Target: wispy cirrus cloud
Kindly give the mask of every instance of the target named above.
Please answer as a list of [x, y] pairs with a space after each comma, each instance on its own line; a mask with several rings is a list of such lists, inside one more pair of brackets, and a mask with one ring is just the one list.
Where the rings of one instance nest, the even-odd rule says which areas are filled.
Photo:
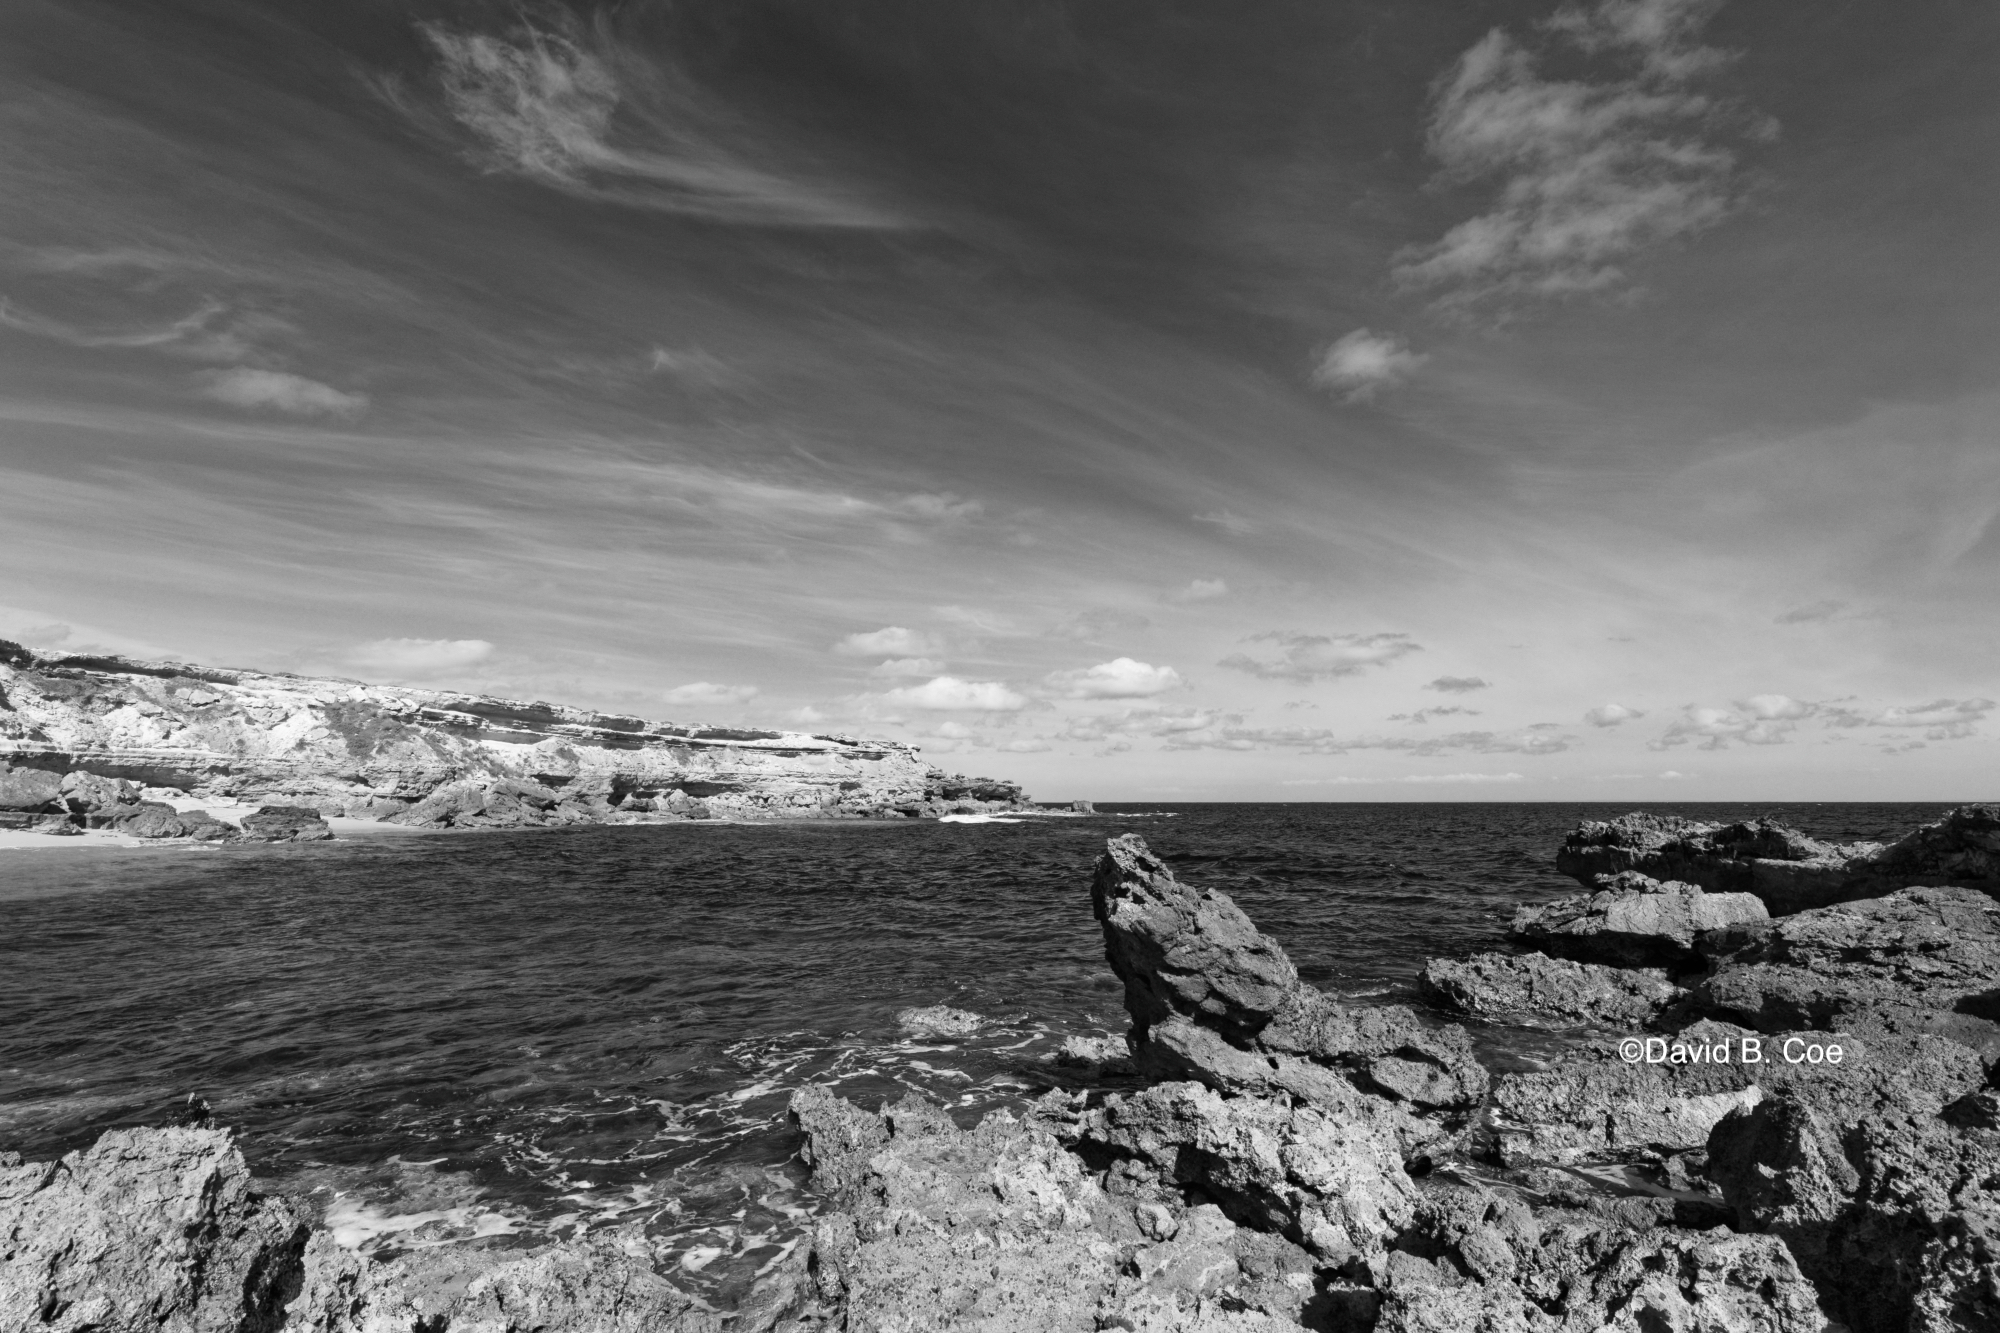
[[1527, 780], [1523, 774], [1511, 771], [1499, 774], [1471, 772], [1444, 774], [1407, 775], [1392, 777], [1360, 777], [1344, 775], [1314, 778], [1288, 779], [1279, 784], [1285, 786], [1357, 786], [1395, 784], [1418, 785], [1477, 785], [1522, 783]]
[[310, 378], [286, 372], [240, 367], [206, 377], [203, 392], [206, 397], [242, 409], [266, 408], [300, 416], [353, 416], [367, 409], [370, 399], [364, 394], [346, 392]]
[[1388, 720], [1405, 722], [1421, 725], [1428, 724], [1433, 717], [1460, 715], [1469, 716], [1480, 716], [1480, 710], [1454, 705], [1449, 705], [1416, 710], [1412, 713], [1391, 715]]
[[1962, 700], [1945, 698], [1912, 705], [1893, 705], [1870, 709], [1838, 704], [1824, 706], [1829, 726], [1845, 729], [1862, 727], [1903, 728], [1922, 731], [1926, 740], [1956, 740], [1971, 737], [1979, 723], [2000, 706], [1994, 699], [1976, 697]]
[[[518, 175], [578, 196], [741, 223], [828, 228], [898, 228], [908, 223], [852, 191], [810, 179], [808, 172], [758, 160], [783, 156], [722, 108], [682, 70], [651, 54], [647, 60], [626, 59], [608, 25], [566, 24], [562, 30], [525, 22], [501, 35], [458, 30], [438, 22], [418, 25], [434, 54], [444, 111], [479, 142], [478, 160], [490, 170]], [[406, 110], [415, 109], [403, 88], [388, 86], [391, 99]]]
[[661, 697], [668, 704], [682, 706], [696, 705], [733, 706], [745, 703], [760, 693], [758, 687], [745, 685], [725, 685], [703, 681], [681, 685], [664, 691]]
[[343, 662], [358, 669], [396, 678], [421, 678], [461, 671], [487, 661], [495, 651], [494, 643], [479, 639], [446, 640], [442, 639], [384, 638], [355, 645], [341, 654]]
[[900, 626], [889, 626], [876, 630], [849, 634], [833, 645], [833, 652], [844, 656], [898, 658], [926, 658], [942, 655], [943, 643], [934, 635]]
[[[1495, 312], [1520, 302], [1614, 291], [1631, 283], [1625, 265], [1645, 248], [1693, 235], [1721, 221], [1738, 203], [1737, 154], [1722, 141], [1747, 118], [1695, 86], [1729, 57], [1699, 43], [1698, 34], [1722, 0], [1601, 0], [1593, 5], [1568, 5], [1544, 26], [1553, 43], [1618, 64], [1623, 73], [1594, 81], [1545, 78], [1539, 52], [1497, 27], [1462, 55], [1435, 90], [1426, 141], [1447, 182], [1498, 181], [1498, 196], [1486, 211], [1454, 227], [1433, 244], [1408, 248], [1398, 255], [1393, 276], [1404, 286], [1437, 292], [1435, 306], [1450, 313]], [[1766, 119], [1753, 130], [1768, 137], [1775, 127]]]
[[1262, 678], [1306, 683], [1358, 674], [1372, 667], [1385, 666], [1422, 648], [1405, 633], [1319, 635], [1282, 631], [1271, 631], [1253, 636], [1244, 642], [1275, 644], [1276, 654], [1236, 654], [1222, 660], [1218, 665]]

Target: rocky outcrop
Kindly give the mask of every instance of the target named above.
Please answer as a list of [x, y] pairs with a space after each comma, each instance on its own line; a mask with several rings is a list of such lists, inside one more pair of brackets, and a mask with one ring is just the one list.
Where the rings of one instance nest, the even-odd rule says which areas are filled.
[[[166, 816], [111, 811], [139, 801], [134, 784], [222, 802], [242, 802], [430, 827], [481, 828], [712, 818], [909, 818], [1029, 807], [1017, 784], [945, 773], [925, 763], [913, 746], [846, 736], [662, 723], [535, 702], [161, 662], [71, 656], [39, 657], [15, 645], [0, 645], [0, 825], [24, 827], [46, 814], [125, 820], [145, 829], [166, 829]], [[196, 836], [149, 831], [137, 836]]]
[[537, 1333], [721, 1333], [719, 1318], [609, 1241], [571, 1242], [524, 1252], [448, 1247], [381, 1264], [339, 1248], [296, 1202], [258, 1192], [229, 1132], [189, 1126], [109, 1131], [92, 1146], [50, 1163], [0, 1159], [0, 1328], [61, 1333]]
[[1706, 959], [1738, 951], [1756, 939], [1768, 925], [1769, 915], [1762, 901], [1748, 893], [1709, 893], [1691, 884], [1658, 881], [1630, 871], [1602, 878], [1594, 893], [1518, 909], [1508, 933], [1516, 943], [1554, 956], [1631, 968], [1657, 967], [1683, 970], [1700, 965]]
[[1533, 954], [1482, 953], [1463, 960], [1430, 959], [1418, 976], [1418, 992], [1431, 1004], [1446, 1011], [1494, 1021], [1617, 1026], [1639, 1026], [1648, 1023], [1686, 993], [1657, 970], [1635, 970]]
[[1685, 881], [1712, 892], [1739, 892], [1757, 895], [1774, 916], [1874, 896], [1913, 886], [1960, 885], [2000, 893], [2000, 805], [1968, 805], [1890, 844], [1822, 842], [1767, 819], [1726, 825], [1637, 812], [1608, 822], [1586, 822], [1569, 835], [1557, 855], [1557, 869], [1591, 886], [1602, 876], [1634, 871], [1653, 878]]
[[1802, 1028], [1850, 1030], [1868, 1035], [1933, 1031], [2000, 1056], [2000, 939], [2000, 902], [1978, 890], [1944, 887], [1903, 890], [1884, 897], [1854, 901], [1780, 918], [1762, 941], [1693, 987], [1689, 1011], [1768, 1031]]
[[1431, 1024], [1401, 1005], [1353, 1009], [1303, 983], [1281, 946], [1257, 929], [1226, 894], [1181, 884], [1136, 834], [1110, 839], [1092, 882], [1093, 907], [1104, 932], [1107, 960], [1122, 982], [1132, 1023], [1129, 1041], [1139, 1069], [1159, 1079], [1194, 1079], [1222, 1091], [1278, 1092], [1335, 1109], [1354, 1110], [1358, 1092], [1395, 1104], [1405, 1145], [1437, 1137], [1453, 1115], [1468, 1112], [1484, 1097], [1487, 1079], [1462, 1028]]
[[1721, 1187], [1745, 1229], [1779, 1237], [1827, 1297], [1831, 1311], [1858, 1329], [1911, 1330], [1918, 1333], [2000, 1328], [2000, 1133], [1989, 1127], [1966, 1129], [1930, 1117], [1880, 1114], [1851, 1119], [1828, 1113], [1791, 1089], [1719, 1122], [1709, 1141], [1709, 1174]]

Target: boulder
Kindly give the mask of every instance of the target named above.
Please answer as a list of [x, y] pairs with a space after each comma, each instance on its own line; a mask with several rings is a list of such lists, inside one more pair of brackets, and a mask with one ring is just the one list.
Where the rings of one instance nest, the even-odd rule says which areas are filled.
[[1775, 921], [1767, 937], [1692, 988], [1689, 1011], [1763, 1030], [1838, 1029], [1876, 1035], [1932, 1031], [2000, 1054], [2000, 902], [1980, 890], [1929, 886], [1802, 912]]
[[239, 842], [245, 837], [242, 829], [217, 819], [206, 811], [200, 810], [179, 812], [178, 819], [182, 829], [182, 835], [203, 842]]
[[1632, 871], [1604, 877], [1595, 893], [1518, 909], [1508, 933], [1516, 943], [1559, 957], [1629, 967], [1687, 968], [1701, 965], [1703, 958], [1733, 952], [1747, 946], [1768, 926], [1769, 914], [1761, 900], [1748, 893], [1710, 893], [1689, 883], [1656, 881]]
[[334, 835], [316, 809], [292, 806], [261, 806], [257, 811], [242, 818], [241, 827], [244, 840], [258, 842], [305, 842], [331, 839]]
[[903, 1031], [918, 1038], [962, 1038], [976, 1034], [986, 1021], [978, 1014], [941, 1005], [901, 1009], [896, 1016], [898, 1025]]
[[1767, 819], [1726, 825], [1638, 813], [1607, 822], [1585, 822], [1569, 835], [1556, 858], [1557, 869], [1590, 885], [1603, 875], [1633, 870], [1654, 878], [1686, 881], [1711, 892], [1748, 892], [1760, 898], [1775, 916], [1920, 886], [1955, 885], [2000, 892], [2000, 805], [1966, 805], [1890, 844], [1822, 842]]
[[1418, 990], [1428, 1002], [1447, 1011], [1495, 1021], [1643, 1026], [1686, 993], [1658, 971], [1624, 969], [1537, 954], [1512, 955], [1485, 952], [1463, 960], [1431, 959], [1418, 976]]
[[277, 1330], [300, 1269], [310, 1229], [302, 1212], [288, 1201], [258, 1194], [229, 1133], [211, 1128], [118, 1129], [58, 1161], [0, 1167], [0, 1328], [66, 1333], [144, 1328], [199, 1333]]
[[[103, 823], [124, 836], [146, 839], [178, 838], [185, 835], [186, 826], [173, 806], [159, 801], [141, 801], [133, 804], [118, 806]], [[92, 816], [91, 823], [98, 824], [102, 816]]]
[[1183, 885], [1135, 834], [1109, 839], [1092, 883], [1093, 908], [1104, 932], [1107, 959], [1124, 986], [1132, 1052], [1140, 1070], [1160, 1079], [1196, 1079], [1220, 1090], [1283, 1090], [1289, 1095], [1351, 1109], [1354, 1089], [1404, 1106], [1406, 1148], [1427, 1134], [1408, 1117], [1466, 1113], [1483, 1099], [1488, 1081], [1462, 1028], [1428, 1023], [1404, 1006], [1352, 1008], [1299, 981], [1295, 967], [1277, 942], [1261, 932], [1226, 894]]
[[1931, 1116], [1890, 1113], [1849, 1119], [1814, 1106], [1796, 1090], [1784, 1089], [1762, 1103], [1721, 1121], [1710, 1136], [1709, 1173], [1737, 1211], [1742, 1228], [1780, 1238], [1825, 1295], [1831, 1312], [1857, 1329], [1929, 1332], [2000, 1328], [2000, 1135], [1989, 1129], [1962, 1129]]
[[34, 813], [52, 812], [59, 807], [63, 780], [62, 775], [35, 768], [0, 768], [0, 810]]
[[123, 806], [135, 805], [141, 799], [139, 789], [126, 780], [107, 777], [80, 770], [67, 773], [61, 781], [61, 802], [70, 813], [88, 815], [112, 812]]

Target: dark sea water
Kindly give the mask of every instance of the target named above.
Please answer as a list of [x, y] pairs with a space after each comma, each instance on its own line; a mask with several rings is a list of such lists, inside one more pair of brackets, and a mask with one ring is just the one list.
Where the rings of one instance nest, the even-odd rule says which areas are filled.
[[[1089, 1077], [1050, 1061], [1065, 1036], [1123, 1033], [1126, 1019], [1088, 902], [1090, 871], [1107, 835], [1138, 831], [1189, 880], [1223, 889], [1284, 944], [1308, 981], [1349, 996], [1404, 1000], [1424, 959], [1499, 947], [1514, 908], [1577, 890], [1551, 864], [1564, 831], [1626, 807], [1538, 804], [1125, 805], [1096, 816], [982, 824], [676, 825], [369, 839], [281, 848], [184, 848], [79, 854], [0, 850], [0, 1147], [50, 1157], [115, 1126], [164, 1122], [191, 1092], [237, 1129], [258, 1174], [316, 1198], [343, 1239], [376, 1252], [492, 1234], [527, 1242], [605, 1225], [642, 1228], [663, 1267], [723, 1304], [791, 1243], [813, 1207], [782, 1114], [790, 1089], [816, 1079], [867, 1105], [914, 1087], [973, 1116]], [[1889, 839], [1942, 812], [1940, 805], [1650, 806], [1710, 819], [1774, 814], [1818, 837]], [[898, 1026], [899, 1010], [939, 1002], [980, 1014], [987, 1024], [963, 1041], [922, 1037]], [[1546, 1055], [1547, 1035], [1493, 1028], [1475, 1034], [1496, 1066]]]

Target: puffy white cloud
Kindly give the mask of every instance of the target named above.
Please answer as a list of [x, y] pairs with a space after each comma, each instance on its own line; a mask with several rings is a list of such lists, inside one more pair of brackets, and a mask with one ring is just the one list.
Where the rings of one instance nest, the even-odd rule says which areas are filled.
[[888, 678], [911, 678], [937, 675], [945, 669], [945, 663], [938, 659], [915, 657], [886, 660], [871, 669], [871, 675]]
[[1410, 350], [1401, 339], [1387, 335], [1376, 335], [1364, 327], [1348, 333], [1323, 350], [1311, 377], [1316, 384], [1340, 393], [1347, 402], [1365, 401], [1381, 391], [1405, 381], [1423, 365], [1428, 356]]
[[669, 689], [661, 696], [667, 703], [675, 705], [693, 705], [730, 706], [743, 704], [760, 693], [754, 686], [716, 684], [708, 682], [694, 682]]
[[[1721, 0], [1603, 0], [1592, 6], [1569, 5], [1548, 27], [1558, 42], [1623, 63], [1627, 73], [1595, 82], [1544, 78], [1536, 54], [1497, 28], [1467, 50], [1437, 88], [1428, 127], [1427, 144], [1449, 181], [1497, 180], [1498, 197], [1487, 211], [1454, 227], [1434, 244], [1398, 254], [1395, 275], [1403, 285], [1440, 290], [1439, 308], [1461, 311], [1515, 299], [1560, 297], [1616, 289], [1628, 281], [1622, 265], [1645, 248], [1691, 235], [1719, 222], [1736, 205], [1736, 155], [1717, 141], [1730, 125], [1748, 120], [1691, 85], [1724, 60], [1722, 53], [1695, 44], [1697, 32]], [[1755, 130], [1766, 137], [1776, 128], [1764, 119]]]
[[494, 651], [496, 645], [481, 639], [441, 640], [406, 638], [385, 638], [356, 645], [343, 654], [344, 661], [359, 669], [403, 678], [428, 676], [459, 671], [486, 660]]
[[1779, 694], [1762, 694], [1737, 703], [1733, 708], [1689, 707], [1651, 746], [1660, 750], [1696, 741], [1704, 750], [1721, 750], [1736, 742], [1755, 745], [1776, 745], [1788, 742], [1801, 721], [1817, 713], [1817, 706]]
[[1027, 699], [999, 682], [970, 681], [947, 675], [941, 675], [921, 685], [889, 690], [880, 698], [891, 706], [914, 708], [927, 711], [1018, 711], [1026, 706]]
[[1897, 727], [1923, 731], [1926, 740], [1957, 740], [1972, 736], [1979, 723], [2000, 704], [1992, 699], [1976, 697], [1962, 700], [1945, 698], [1914, 705], [1868, 709], [1845, 706], [1828, 706], [1829, 725], [1840, 728], [1869, 727]]
[[269, 408], [297, 415], [325, 415], [346, 416], [358, 413], [367, 407], [369, 400], [365, 395], [343, 392], [323, 383], [291, 373], [239, 367], [207, 376], [203, 392], [208, 397], [241, 409]]
[[1639, 719], [1645, 716], [1645, 712], [1616, 703], [1608, 703], [1586, 711], [1583, 716], [1585, 721], [1594, 727], [1605, 728], [1616, 727], [1627, 721]]
[[1046, 679], [1047, 686], [1057, 694], [1074, 699], [1119, 699], [1151, 697], [1179, 687], [1184, 682], [1179, 673], [1169, 666], [1155, 666], [1127, 657], [1119, 657], [1111, 661], [1076, 670], [1053, 672]]
[[890, 626], [875, 631], [851, 633], [834, 644], [832, 651], [845, 656], [895, 658], [929, 657], [941, 655], [944, 647], [934, 636], [899, 626]]
[[1491, 683], [1481, 678], [1466, 676], [1441, 676], [1426, 683], [1422, 688], [1428, 690], [1450, 693], [1467, 693], [1483, 689], [1491, 688]]
[[1406, 634], [1394, 633], [1323, 635], [1273, 631], [1250, 637], [1246, 642], [1266, 642], [1278, 645], [1277, 656], [1237, 654], [1222, 660], [1220, 666], [1249, 673], [1260, 678], [1308, 682], [1357, 674], [1370, 667], [1386, 665], [1422, 648]]

